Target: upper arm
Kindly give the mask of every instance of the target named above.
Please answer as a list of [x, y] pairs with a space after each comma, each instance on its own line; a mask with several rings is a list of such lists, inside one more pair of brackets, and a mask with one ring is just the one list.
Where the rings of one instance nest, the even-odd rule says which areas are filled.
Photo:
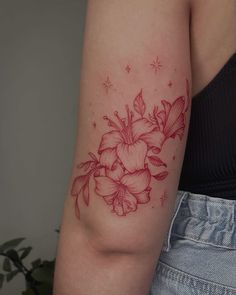
[[62, 230], [62, 235], [67, 241], [78, 240], [85, 235], [89, 244], [101, 251], [145, 252], [151, 249], [160, 249], [169, 224], [175, 200], [187, 136], [190, 108], [190, 97], [189, 90], [191, 83], [189, 27], [189, 10], [187, 1], [135, 0], [124, 1], [90, 0], [88, 4], [81, 79], [78, 130], [78, 141], [69, 197], [66, 202]]

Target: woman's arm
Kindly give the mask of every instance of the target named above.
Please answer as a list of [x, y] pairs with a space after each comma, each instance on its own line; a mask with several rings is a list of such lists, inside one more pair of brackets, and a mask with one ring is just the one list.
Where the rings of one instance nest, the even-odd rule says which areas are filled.
[[191, 83], [189, 35], [189, 6], [187, 0], [176, 1], [150, 0], [131, 0], [127, 1], [113, 0], [90, 0], [88, 4], [80, 93], [78, 132], [78, 141], [70, 190], [66, 200], [57, 259], [54, 295], [64, 295], [68, 294], [89, 295], [115, 294], [140, 295], [148, 294], [153, 274], [169, 224], [175, 201], [187, 135], [190, 109], [190, 95], [189, 90]]

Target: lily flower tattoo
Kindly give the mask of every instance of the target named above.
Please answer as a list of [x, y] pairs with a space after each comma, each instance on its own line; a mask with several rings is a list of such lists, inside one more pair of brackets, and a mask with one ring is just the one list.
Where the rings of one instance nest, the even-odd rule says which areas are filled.
[[[153, 106], [152, 114], [147, 114], [146, 109], [146, 104], [143, 98], [143, 93], [142, 88], [134, 98], [132, 108], [128, 105], [125, 106], [126, 116], [120, 116], [116, 110], [112, 117], [104, 116], [104, 120], [108, 123], [109, 130], [102, 135], [99, 146], [97, 150], [97, 155], [91, 152], [88, 154], [90, 159], [79, 164], [78, 168], [82, 171], [79, 176], [74, 179], [71, 190], [71, 194], [75, 200], [75, 209], [79, 218], [79, 201], [81, 197], [85, 204], [89, 207], [91, 179], [93, 179], [95, 186], [95, 192], [97, 196], [103, 198], [106, 204], [110, 207], [112, 212], [119, 216], [125, 216], [137, 210], [140, 205], [150, 202], [150, 193], [152, 189], [150, 185], [152, 179], [156, 181], [163, 181], [168, 175], [167, 165], [158, 155], [161, 151], [166, 141], [170, 138], [174, 139], [177, 137], [182, 140], [186, 124], [186, 113], [188, 109], [189, 99], [189, 88], [188, 80], [186, 80], [186, 89], [187, 95], [178, 97], [171, 103], [166, 100], [161, 100], [161, 106]], [[164, 170], [155, 175], [151, 173], [150, 165], [157, 167], [162, 167]]]

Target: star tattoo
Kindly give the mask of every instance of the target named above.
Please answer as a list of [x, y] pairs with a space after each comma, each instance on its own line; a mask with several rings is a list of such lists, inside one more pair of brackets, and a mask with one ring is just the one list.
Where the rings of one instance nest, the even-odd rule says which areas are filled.
[[162, 66], [162, 63], [161, 65], [159, 58], [158, 59], [158, 55], [154, 61], [153, 59], [153, 61], [150, 65], [153, 69], [155, 71], [155, 75], [158, 71], [159, 70], [160, 70]]
[[130, 73], [131, 69], [130, 65], [128, 64], [125, 68], [126, 72], [129, 73]]
[[107, 94], [108, 94], [109, 90], [113, 87], [113, 85], [110, 80], [110, 79], [108, 75], [106, 79], [103, 83], [103, 85]]

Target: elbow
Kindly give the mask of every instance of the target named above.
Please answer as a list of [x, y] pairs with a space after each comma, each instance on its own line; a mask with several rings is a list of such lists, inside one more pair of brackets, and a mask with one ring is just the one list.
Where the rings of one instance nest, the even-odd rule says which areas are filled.
[[158, 245], [162, 239], [161, 237], [162, 235], [157, 233], [154, 225], [147, 221], [147, 219], [144, 223], [143, 219], [125, 217], [125, 218], [116, 217], [112, 216], [105, 219], [103, 218], [95, 218], [91, 219], [85, 218], [82, 222], [83, 231], [87, 241], [90, 246], [95, 250], [100, 253], [105, 254], [121, 254], [140, 255], [149, 254], [155, 252]]

